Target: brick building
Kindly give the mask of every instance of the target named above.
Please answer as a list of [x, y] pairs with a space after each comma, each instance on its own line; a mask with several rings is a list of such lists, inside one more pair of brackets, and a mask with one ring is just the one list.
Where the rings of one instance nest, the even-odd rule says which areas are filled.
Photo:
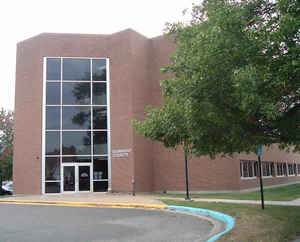
[[[161, 91], [159, 81], [162, 77], [159, 68], [168, 63], [168, 59], [175, 50], [175, 45], [162, 37], [158, 37], [149, 39], [130, 29], [110, 35], [62, 34], [45, 33], [19, 43], [17, 47], [16, 78], [14, 166], [13, 170], [15, 193], [20, 194], [58, 193], [65, 192], [132, 191], [132, 180], [135, 180], [136, 191], [181, 191], [185, 190], [184, 173], [184, 161], [182, 151], [167, 150], [161, 144], [152, 142], [136, 134], [131, 125], [132, 118], [143, 119], [145, 106], [149, 104], [158, 105], [162, 103]], [[239, 154], [231, 158], [217, 158], [213, 161], [207, 157], [195, 158], [190, 161], [190, 187], [192, 191], [219, 191], [240, 190], [258, 187], [256, 155]], [[292, 153], [288, 154], [275, 149], [263, 151], [263, 171], [265, 185], [274, 185], [300, 181], [300, 156]]]

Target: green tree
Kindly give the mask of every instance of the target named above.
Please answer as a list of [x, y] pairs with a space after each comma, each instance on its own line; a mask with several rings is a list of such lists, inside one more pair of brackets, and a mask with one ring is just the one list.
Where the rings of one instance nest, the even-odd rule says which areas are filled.
[[[300, 22], [300, 2], [296, 0], [279, 0], [275, 1], [259, 0], [240, 1], [220, 0], [207, 0], [201, 5], [194, 5], [192, 11], [192, 19], [189, 24], [177, 23], [167, 25], [167, 32], [177, 43], [177, 51], [170, 60], [170, 65], [163, 68], [165, 72], [171, 73], [173, 77], [162, 81], [163, 94], [165, 98], [172, 99], [189, 100], [189, 110], [188, 123], [192, 128], [190, 149], [197, 155], [209, 155], [213, 157], [217, 154], [230, 155], [236, 152], [250, 152], [255, 150], [257, 144], [268, 146], [275, 144], [279, 144], [281, 148], [300, 150]], [[155, 122], [151, 123], [152, 116], [148, 114], [144, 122], [149, 126], [159, 124]], [[142, 129], [137, 128], [143, 124], [136, 122], [137, 131], [142, 133]], [[152, 140], [161, 141], [153, 135]]]
[[147, 114], [145, 119], [142, 123], [136, 120], [133, 120], [133, 125], [138, 133], [143, 135], [155, 141], [159, 141], [163, 143], [165, 147], [172, 148], [176, 149], [179, 145], [183, 147], [184, 155], [185, 167], [186, 189], [186, 199], [189, 200], [190, 199], [189, 192], [188, 169], [188, 159], [194, 155], [192, 147], [193, 143], [193, 137], [191, 132], [193, 132], [193, 124], [190, 124], [189, 121], [190, 103], [188, 99], [184, 100], [181, 98], [176, 99], [173, 97], [169, 97], [165, 96], [165, 105], [160, 108], [154, 108], [151, 106], [147, 106]]
[[12, 172], [13, 152], [13, 147], [14, 129], [14, 125], [13, 112], [11, 111], [6, 110], [2, 108], [0, 111], [0, 174], [3, 178], [3, 179], [7, 180], [11, 180], [12, 178]]

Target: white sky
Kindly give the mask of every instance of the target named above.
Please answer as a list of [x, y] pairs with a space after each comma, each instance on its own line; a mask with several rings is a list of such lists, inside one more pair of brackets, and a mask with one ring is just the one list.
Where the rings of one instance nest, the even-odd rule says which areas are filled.
[[153, 37], [162, 34], [165, 22], [175, 22], [183, 19], [182, 11], [187, 8], [191, 9], [192, 3], [198, 3], [202, 0], [129, 0], [125, 1], [119, 0], [18, 0], [2, 0], [0, 3], [0, 22], [1, 38], [0, 51], [1, 55], [0, 62], [1, 69], [0, 92], [0, 107], [13, 110], [14, 104], [15, 70], [16, 43], [23, 40], [43, 32], [70, 33], [109, 34], [128, 28], [131, 28], [148, 37]]

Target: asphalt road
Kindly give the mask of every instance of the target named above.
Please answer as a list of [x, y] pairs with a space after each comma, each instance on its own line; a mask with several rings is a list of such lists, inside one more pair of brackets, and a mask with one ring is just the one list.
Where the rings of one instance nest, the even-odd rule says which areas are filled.
[[194, 216], [164, 211], [121, 208], [95, 208], [73, 207], [44, 206], [28, 205], [8, 205], [0, 204], [0, 241], [5, 242], [9, 241], [14, 242], [44, 242], [53, 241], [57, 242], [64, 241], [76, 242], [78, 241], [91, 242], [101, 241], [114, 242], [119, 241], [124, 242], [128, 241], [155, 242], [161, 241], [180, 242], [202, 241], [213, 227], [208, 221]]

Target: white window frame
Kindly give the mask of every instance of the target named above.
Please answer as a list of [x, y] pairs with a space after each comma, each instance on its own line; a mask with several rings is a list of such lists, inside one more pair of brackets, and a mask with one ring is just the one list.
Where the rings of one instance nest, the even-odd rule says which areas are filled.
[[[255, 179], [258, 177], [256, 176], [255, 175], [255, 165], [254, 165], [256, 161], [248, 160], [240, 160], [240, 167], [243, 169], [240, 169], [240, 173], [242, 172], [242, 174], [240, 174], [240, 177], [242, 180], [248, 180]], [[244, 177], [244, 165], [247, 165], [248, 173], [249, 175], [249, 163], [251, 163], [251, 167], [253, 176]], [[259, 172], [257, 169], [257, 173]]]
[[[45, 190], [46, 182], [59, 182], [59, 181], [45, 181], [45, 171], [46, 149], [45, 147], [46, 143], [45, 141], [46, 137], [46, 106], [55, 106], [60, 107], [61, 112], [60, 113], [60, 126], [62, 129], [62, 106], [86, 106], [91, 108], [94, 107], [107, 107], [107, 130], [93, 130], [96, 131], [107, 131], [107, 154], [99, 155], [93, 155], [93, 138], [91, 137], [91, 155], [81, 155], [79, 156], [101, 157], [107, 157], [108, 179], [102, 179], [108, 182], [108, 191], [111, 191], [111, 131], [110, 102], [110, 63], [109, 58], [103, 57], [58, 57], [54, 57], [48, 56], [43, 58], [43, 81], [42, 114], [42, 179], [41, 183], [42, 187], [42, 194], [46, 194]], [[61, 98], [62, 96], [62, 88], [63, 82], [73, 82], [80, 83], [78, 82], [90, 83], [91, 87], [91, 101], [89, 105], [63, 105], [62, 101], [59, 105], [46, 105], [46, 86], [47, 82], [52, 82], [61, 83]], [[62, 81], [63, 76], [63, 63], [62, 59], [90, 59], [91, 77], [91, 81]], [[61, 80], [46, 80], [47, 66], [47, 58], [61, 58]], [[106, 59], [106, 81], [92, 81], [92, 59]], [[93, 83], [106, 83], [106, 96], [107, 100], [106, 105], [94, 105], [92, 100], [93, 96]], [[62, 133], [63, 129], [58, 130], [60, 133], [60, 155], [47, 155], [47, 157], [60, 157], [60, 169], [62, 169], [62, 157], [66, 155], [62, 155]], [[93, 170], [93, 162], [90, 162], [92, 174], [90, 174], [91, 184], [91, 190], [93, 193], [93, 185], [94, 181]], [[91, 129], [83, 131], [91, 131], [92, 133], [93, 128], [92, 121], [93, 123], [93, 118], [91, 115]], [[61, 180], [60, 183], [60, 193], [62, 193], [63, 180]], [[72, 131], [71, 129], [66, 131]]]
[[[296, 163], [287, 163], [287, 173], [289, 177], [296, 176], [297, 168], [295, 172], [294, 168], [294, 164]], [[294, 174], [290, 174], [290, 168], [289, 170], [290, 166], [293, 168], [291, 169], [293, 173]]]
[[[93, 175], [92, 164], [93, 163], [86, 163], [82, 162], [84, 163], [62, 163], [61, 170], [61, 180], [62, 182], [61, 193], [79, 193], [77, 192], [84, 193], [88, 193], [93, 191], [93, 179], [90, 177], [90, 190], [88, 191], [79, 191], [79, 167], [82, 166], [88, 166], [90, 171], [90, 176], [92, 176]], [[68, 167], [66, 166], [73, 167], [74, 167], [75, 177], [75, 187], [74, 191], [64, 191], [63, 186], [64, 188], [64, 167]]]
[[[282, 162], [277, 162], [279, 163], [276, 163], [276, 177], [283, 177], [287, 176], [284, 174], [284, 170], [283, 166], [286, 164]], [[282, 175], [277, 175], [279, 174], [278, 171], [278, 167], [277, 166], [280, 165], [282, 170]]]

